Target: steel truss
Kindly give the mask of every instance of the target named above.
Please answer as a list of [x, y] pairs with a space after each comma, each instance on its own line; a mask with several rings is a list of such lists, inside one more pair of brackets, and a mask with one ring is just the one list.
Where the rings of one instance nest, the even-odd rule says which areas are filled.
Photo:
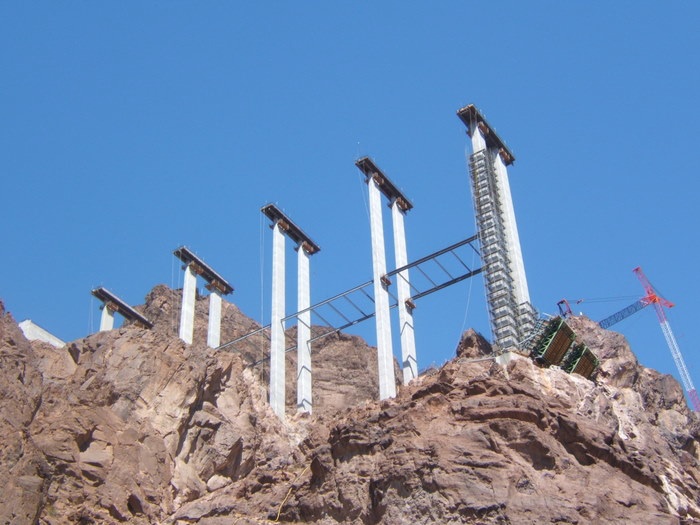
[[[390, 308], [394, 308], [399, 304], [392, 279], [404, 278], [401, 274], [404, 270], [415, 269], [410, 282], [411, 296], [406, 302], [409, 308], [415, 308], [415, 301], [452, 285], [470, 278], [482, 272], [482, 268], [473, 268], [465, 261], [469, 255], [476, 256], [476, 260], [480, 261], [480, 253], [477, 247], [479, 237], [475, 235], [385, 274], [381, 279], [388, 286], [391, 300]], [[335, 334], [374, 317], [373, 279], [286, 317], [281, 321], [284, 323], [296, 319], [298, 323], [302, 314], [310, 312], [313, 328], [310, 342]], [[251, 340], [256, 335], [269, 342], [270, 336], [269, 324], [219, 346], [217, 350], [229, 349], [241, 350], [245, 344], [253, 344], [256, 348], [260, 347], [259, 337], [256, 344]], [[270, 359], [266, 357], [251, 364], [254, 366]], [[297, 348], [295, 342], [285, 350], [289, 352]]]

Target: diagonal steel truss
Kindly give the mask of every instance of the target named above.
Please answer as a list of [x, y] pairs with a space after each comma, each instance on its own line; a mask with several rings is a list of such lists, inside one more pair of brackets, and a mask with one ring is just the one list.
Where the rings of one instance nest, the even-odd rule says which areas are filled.
[[[409, 283], [412, 295], [407, 301], [409, 308], [415, 308], [415, 301], [426, 296], [481, 273], [483, 268], [473, 268], [465, 262], [468, 255], [476, 255], [476, 261], [482, 261], [477, 246], [479, 236], [475, 235], [447, 247], [385, 274], [382, 279], [389, 288], [391, 299], [390, 307], [395, 308], [398, 304], [395, 284], [392, 279], [405, 278], [406, 270], [413, 270]], [[312, 337], [310, 342], [332, 335], [374, 317], [373, 279], [313, 305], [306, 309], [289, 315], [283, 319], [284, 323], [295, 319], [299, 322], [301, 314], [311, 312]], [[254, 344], [258, 349], [261, 345], [260, 340], [270, 342], [270, 325], [268, 324], [219, 346], [217, 350], [227, 349], [240, 350], [246, 345]], [[289, 352], [297, 348], [294, 341], [285, 351]], [[259, 364], [269, 358], [256, 361], [253, 365]]]

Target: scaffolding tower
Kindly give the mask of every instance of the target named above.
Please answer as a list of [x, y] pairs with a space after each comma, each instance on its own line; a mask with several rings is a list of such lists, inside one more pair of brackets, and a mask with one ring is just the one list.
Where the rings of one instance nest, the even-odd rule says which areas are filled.
[[472, 104], [459, 110], [458, 115], [465, 125], [472, 140], [473, 153], [469, 158], [469, 169], [481, 251], [489, 313], [494, 342], [502, 351], [521, 350], [522, 344], [534, 330], [537, 314], [530, 302], [526, 278], [506, 167], [514, 162], [513, 155]]

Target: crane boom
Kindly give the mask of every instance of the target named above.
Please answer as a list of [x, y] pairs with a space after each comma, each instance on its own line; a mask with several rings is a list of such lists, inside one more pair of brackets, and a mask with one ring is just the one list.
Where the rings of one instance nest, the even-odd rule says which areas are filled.
[[606, 329], [615, 324], [623, 320], [642, 309], [650, 304], [649, 302], [645, 301], [644, 297], [623, 309], [600, 321], [599, 326]]

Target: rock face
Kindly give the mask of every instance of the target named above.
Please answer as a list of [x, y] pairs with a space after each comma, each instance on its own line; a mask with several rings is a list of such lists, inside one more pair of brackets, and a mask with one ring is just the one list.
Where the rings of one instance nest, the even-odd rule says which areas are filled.
[[307, 442], [310, 471], [283, 509], [288, 519], [324, 523], [347, 520], [362, 523], [596, 523], [605, 522], [677, 523], [680, 517], [700, 519], [698, 493], [697, 423], [689, 432], [687, 412], [679, 405], [663, 426], [641, 417], [632, 422], [628, 402], [637, 403], [638, 415], [645, 413], [640, 396], [626, 392], [619, 398], [595, 387], [587, 380], [556, 371], [544, 373], [527, 359], [515, 358], [506, 368], [457, 360], [443, 367], [437, 378], [404, 390], [396, 401], [353, 410], [334, 424], [327, 435], [315, 435]]
[[28, 430], [42, 404], [42, 376], [37, 365], [37, 358], [32, 347], [12, 318], [5, 312], [4, 305], [0, 301], [0, 413], [2, 417], [0, 424], [0, 475], [5, 482], [0, 510], [0, 523], [31, 523], [36, 521], [40, 513], [47, 484], [48, 466], [44, 457], [33, 443]]
[[[688, 523], [700, 521], [700, 422], [686, 407], [682, 390], [672, 378], [640, 366], [621, 335], [602, 330], [585, 318], [571, 318], [570, 325], [603, 361], [595, 382], [555, 369], [540, 369], [529, 360], [515, 355], [504, 367], [489, 359], [491, 348], [483, 338], [472, 331], [465, 333], [454, 360], [400, 389], [396, 399], [377, 403], [376, 352], [357, 337], [331, 334], [313, 347], [314, 416], [295, 415], [294, 352], [288, 353], [287, 421], [281, 422], [267, 407], [265, 365], [263, 336], [218, 352], [206, 347], [206, 298], [197, 299], [194, 345], [186, 345], [177, 338], [180, 293], [158, 285], [139, 309], [156, 324], [151, 331], [129, 326], [93, 335], [58, 349], [26, 340], [10, 315], [0, 305], [0, 472], [6, 481], [0, 505], [0, 523], [134, 523], [203, 524], [287, 522], [319, 523]], [[258, 327], [233, 305], [224, 302], [221, 341], [229, 341]]]

